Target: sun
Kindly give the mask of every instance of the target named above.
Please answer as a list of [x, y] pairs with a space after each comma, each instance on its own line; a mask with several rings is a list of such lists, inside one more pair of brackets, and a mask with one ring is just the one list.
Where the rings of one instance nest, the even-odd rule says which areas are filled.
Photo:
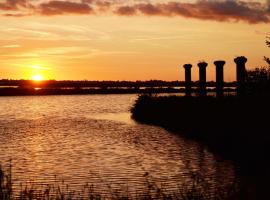
[[35, 74], [30, 78], [35, 81], [40, 81], [44, 80], [42, 75], [38, 74]]

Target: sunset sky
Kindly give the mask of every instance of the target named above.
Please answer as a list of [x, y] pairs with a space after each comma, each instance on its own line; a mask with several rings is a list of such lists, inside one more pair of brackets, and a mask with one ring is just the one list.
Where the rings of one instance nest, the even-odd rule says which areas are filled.
[[209, 80], [214, 80], [215, 76], [213, 61], [220, 59], [226, 60], [225, 71], [225, 80], [230, 81], [235, 80], [235, 66], [233, 62], [234, 57], [241, 55], [248, 57], [247, 69], [265, 65], [263, 56], [270, 56], [270, 50], [265, 44], [266, 35], [270, 35], [270, 0], [246, 0], [241, 1], [233, 0], [107, 0], [0, 0], [0, 78], [23, 79], [52, 79], [61, 80], [65, 79], [80, 80], [147, 80], [151, 79], [174, 80], [184, 80], [183, 64], [188, 63], [193, 64], [193, 80], [198, 79], [197, 62], [203, 60], [209, 63], [207, 74]]

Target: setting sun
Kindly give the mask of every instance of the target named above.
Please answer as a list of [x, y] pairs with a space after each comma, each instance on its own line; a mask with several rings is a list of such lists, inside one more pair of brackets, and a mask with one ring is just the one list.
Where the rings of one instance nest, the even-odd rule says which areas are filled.
[[36, 75], [33, 75], [31, 79], [35, 81], [42, 81], [43, 80], [43, 76], [39, 74], [34, 74]]

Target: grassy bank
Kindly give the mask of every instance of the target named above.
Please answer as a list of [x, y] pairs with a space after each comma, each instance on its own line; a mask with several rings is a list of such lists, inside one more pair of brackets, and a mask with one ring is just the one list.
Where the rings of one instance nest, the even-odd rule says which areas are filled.
[[252, 96], [243, 98], [239, 98], [234, 96], [228, 96], [223, 98], [207, 97], [189, 97], [167, 96], [162, 96], [140, 95], [137, 100], [131, 111], [134, 119], [141, 122], [151, 124], [158, 125], [187, 137], [200, 141], [208, 145], [209, 148], [233, 159], [241, 162], [256, 166], [260, 162], [270, 158], [267, 153], [270, 149], [270, 135], [269, 120], [270, 108], [269, 104], [270, 100], [270, 96]]

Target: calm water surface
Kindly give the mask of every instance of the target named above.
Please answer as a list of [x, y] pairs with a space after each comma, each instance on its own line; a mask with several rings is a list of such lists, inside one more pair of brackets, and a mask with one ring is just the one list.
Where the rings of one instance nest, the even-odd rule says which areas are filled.
[[155, 126], [145, 125], [137, 123], [131, 119], [129, 110], [138, 95], [84, 95], [80, 96], [45, 96], [13, 97], [0, 97], [0, 163], [6, 167], [12, 158], [12, 168], [15, 185], [23, 182], [32, 181], [37, 184], [54, 182], [56, 176], [75, 187], [83, 185], [87, 182], [96, 184], [98, 190], [105, 191], [107, 183], [116, 188], [127, 184], [131, 190], [139, 190], [145, 186], [145, 172], [149, 173], [152, 180], [169, 190], [175, 190], [182, 184], [192, 179], [194, 173], [202, 174], [205, 180], [210, 180], [212, 187], [230, 184], [234, 179], [234, 169], [232, 163], [217, 158], [203, 146]]

